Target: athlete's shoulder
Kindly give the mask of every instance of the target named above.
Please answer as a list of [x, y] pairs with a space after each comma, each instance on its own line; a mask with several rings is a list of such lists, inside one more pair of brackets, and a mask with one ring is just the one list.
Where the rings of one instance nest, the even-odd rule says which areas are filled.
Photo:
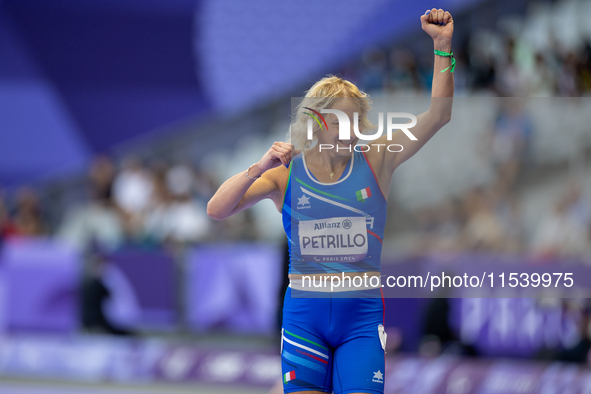
[[281, 165], [265, 172], [262, 176], [276, 184], [279, 190], [284, 190], [288, 182], [291, 171], [294, 166], [298, 165], [298, 163], [301, 159], [301, 154], [292, 159], [288, 167]]
[[370, 167], [375, 171], [381, 172], [382, 168], [385, 163], [383, 151], [373, 150], [371, 149], [366, 152], [361, 153], [361, 159], [369, 164]]
[[289, 169], [282, 165], [279, 166], [265, 172], [262, 176], [262, 177], [270, 180], [276, 183], [281, 181], [285, 179], [286, 182], [289, 175]]

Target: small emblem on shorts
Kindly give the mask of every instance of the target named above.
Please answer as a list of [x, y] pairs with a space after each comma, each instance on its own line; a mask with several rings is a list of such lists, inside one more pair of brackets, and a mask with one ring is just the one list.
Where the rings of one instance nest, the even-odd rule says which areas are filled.
[[288, 383], [290, 381], [295, 379], [296, 377], [295, 371], [291, 371], [283, 375], [283, 379], [284, 383]]
[[343, 228], [346, 229], [350, 229], [352, 227], [352, 223], [349, 219], [345, 219], [342, 223]]
[[309, 199], [310, 198], [305, 195], [302, 195], [302, 197], [298, 198], [298, 202], [296, 208], [299, 209], [304, 209], [311, 208], [311, 205]]
[[374, 375], [372, 381], [374, 382], [381, 383], [385, 382], [383, 380], [383, 375], [379, 369], [378, 371], [373, 373]]

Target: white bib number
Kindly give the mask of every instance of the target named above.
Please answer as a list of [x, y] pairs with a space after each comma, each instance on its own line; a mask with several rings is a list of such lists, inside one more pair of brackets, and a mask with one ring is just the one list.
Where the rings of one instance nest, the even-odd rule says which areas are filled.
[[368, 248], [368, 243], [366, 225], [366, 219], [363, 217], [341, 217], [337, 218], [333, 218], [304, 221], [299, 222], [299, 238], [301, 255], [308, 260], [319, 262], [353, 262], [358, 261], [366, 256]]

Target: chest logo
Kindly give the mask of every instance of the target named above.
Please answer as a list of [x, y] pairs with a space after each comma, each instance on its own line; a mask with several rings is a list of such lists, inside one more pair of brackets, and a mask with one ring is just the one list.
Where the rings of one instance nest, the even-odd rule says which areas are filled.
[[366, 187], [366, 188], [360, 190], [356, 192], [357, 201], [365, 202], [365, 200], [372, 196], [371, 192], [370, 187]]
[[302, 197], [298, 198], [298, 202], [296, 208], [299, 209], [307, 209], [311, 208], [311, 204], [308, 197], [306, 195], [302, 195]]

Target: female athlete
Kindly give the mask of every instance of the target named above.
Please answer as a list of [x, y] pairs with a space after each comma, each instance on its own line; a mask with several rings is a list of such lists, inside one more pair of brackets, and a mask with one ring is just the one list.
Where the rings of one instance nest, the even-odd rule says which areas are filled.
[[[340, 293], [330, 287], [330, 283], [324, 287], [306, 286], [306, 278], [315, 280], [316, 285], [325, 276], [338, 274], [341, 278], [380, 277], [380, 260], [388, 194], [395, 169], [415, 154], [451, 117], [453, 90], [453, 59], [450, 55], [454, 24], [450, 13], [439, 9], [432, 9], [420, 17], [423, 30], [434, 40], [435, 55], [431, 105], [428, 110], [417, 117], [417, 124], [410, 130], [417, 140], [412, 140], [401, 130], [394, 131], [389, 141], [386, 134], [371, 142], [375, 146], [396, 144], [401, 147], [394, 153], [386, 149], [353, 149], [358, 141], [353, 125], [357, 119], [361, 133], [372, 128], [367, 119], [370, 102], [368, 96], [350, 82], [337, 77], [328, 77], [319, 81], [308, 91], [291, 124], [291, 143], [275, 142], [257, 163], [223, 183], [208, 204], [207, 211], [212, 218], [220, 220], [250, 207], [265, 198], [271, 199], [282, 214], [290, 248], [290, 286], [285, 295], [281, 353], [284, 393], [384, 393], [385, 337], [383, 323], [384, 311], [379, 286], [345, 287]], [[339, 136], [339, 119], [336, 111], [324, 114], [323, 122], [313, 122], [313, 141], [307, 140], [307, 120], [327, 109], [342, 111], [349, 118], [351, 127], [350, 139], [342, 140]]]

